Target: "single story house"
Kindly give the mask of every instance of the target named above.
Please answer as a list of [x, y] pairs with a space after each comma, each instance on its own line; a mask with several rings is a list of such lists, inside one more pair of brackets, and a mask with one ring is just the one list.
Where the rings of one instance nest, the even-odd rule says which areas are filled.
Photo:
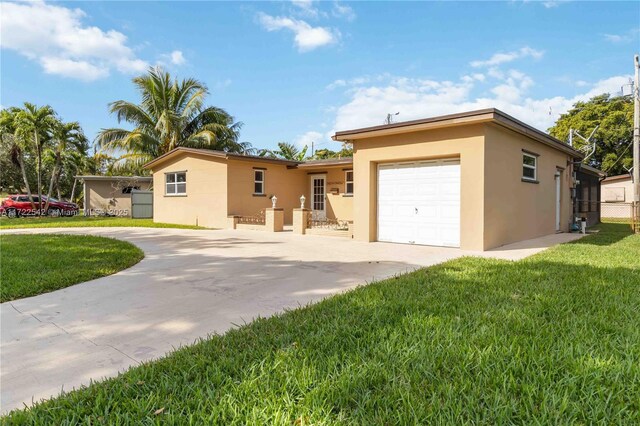
[[271, 198], [277, 196], [277, 206], [284, 208], [284, 224], [291, 224], [293, 209], [300, 206], [300, 196], [305, 195], [306, 205], [311, 207], [315, 218], [351, 220], [353, 209], [352, 158], [300, 162], [208, 150], [185, 148], [176, 148], [145, 165], [152, 170], [154, 183], [154, 220], [158, 222], [188, 224], [222, 229], [228, 225], [228, 215], [249, 216], [260, 214], [261, 210], [272, 205]]
[[600, 188], [602, 195], [600, 206], [602, 213], [602, 217], [613, 219], [630, 219], [632, 215], [632, 205], [634, 198], [634, 192], [632, 179], [630, 174], [624, 174], [622, 175], [612, 176], [608, 177], [601, 181]]
[[353, 144], [353, 159], [300, 162], [197, 149], [177, 148], [147, 164], [154, 174], [154, 221], [227, 228], [229, 215], [253, 215], [271, 205], [270, 197], [277, 196], [277, 207], [284, 209], [284, 223], [292, 223], [292, 210], [300, 207], [300, 197], [304, 196], [316, 219], [352, 221], [354, 239], [365, 241], [376, 241], [458, 247], [469, 250], [486, 250], [518, 241], [570, 230], [573, 221], [576, 180], [575, 170], [584, 156], [568, 145], [496, 109], [475, 111], [337, 132], [332, 139]]
[[85, 216], [107, 215], [120, 216], [131, 216], [132, 207], [131, 202], [131, 191], [138, 190], [146, 191], [151, 189], [153, 184], [153, 179], [149, 176], [111, 176], [83, 175], [74, 177], [83, 183], [84, 199], [84, 212]]

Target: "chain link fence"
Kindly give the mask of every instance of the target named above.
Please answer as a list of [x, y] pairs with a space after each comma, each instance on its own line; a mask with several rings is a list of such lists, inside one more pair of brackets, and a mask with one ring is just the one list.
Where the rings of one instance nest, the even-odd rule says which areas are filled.
[[620, 202], [614, 203], [610, 203], [602, 202], [601, 205], [601, 220], [605, 222], [627, 223], [631, 224], [633, 220], [633, 211], [634, 207], [632, 203], [624, 203]]

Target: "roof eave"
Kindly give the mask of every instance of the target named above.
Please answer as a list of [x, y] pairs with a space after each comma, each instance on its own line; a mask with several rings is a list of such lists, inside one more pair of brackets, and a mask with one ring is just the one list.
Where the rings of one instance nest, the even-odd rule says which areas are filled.
[[423, 119], [366, 128], [357, 129], [340, 132], [336, 132], [332, 139], [336, 141], [352, 142], [359, 139], [392, 135], [407, 132], [415, 132], [464, 125], [484, 123], [495, 123], [512, 130], [580, 159], [585, 155], [575, 150], [561, 141], [497, 109], [487, 109]]

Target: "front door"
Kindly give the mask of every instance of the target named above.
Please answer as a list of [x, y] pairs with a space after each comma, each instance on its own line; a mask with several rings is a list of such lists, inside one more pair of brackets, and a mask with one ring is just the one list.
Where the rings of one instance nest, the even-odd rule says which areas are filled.
[[326, 220], [326, 179], [325, 175], [311, 175], [311, 200], [312, 218], [315, 220]]

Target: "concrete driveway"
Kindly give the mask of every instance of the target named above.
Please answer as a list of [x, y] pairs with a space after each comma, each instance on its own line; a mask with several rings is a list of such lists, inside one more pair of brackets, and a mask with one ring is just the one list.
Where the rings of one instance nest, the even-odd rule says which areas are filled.
[[[0, 354], [1, 411], [5, 412], [101, 378], [113, 376], [130, 367], [157, 357], [212, 333], [224, 333], [229, 328], [249, 322], [258, 316], [268, 316], [288, 308], [295, 308], [368, 282], [473, 253], [456, 249], [376, 243], [362, 243], [336, 237], [300, 236], [289, 233], [268, 233], [256, 231], [155, 229], [147, 228], [71, 228], [22, 230], [16, 232], [87, 234], [108, 236], [132, 242], [144, 250], [146, 257], [136, 266], [113, 275], [46, 294], [5, 303], [0, 306], [1, 333]], [[566, 234], [558, 234], [481, 255], [516, 259], [532, 254], [556, 243], [576, 238]]]

